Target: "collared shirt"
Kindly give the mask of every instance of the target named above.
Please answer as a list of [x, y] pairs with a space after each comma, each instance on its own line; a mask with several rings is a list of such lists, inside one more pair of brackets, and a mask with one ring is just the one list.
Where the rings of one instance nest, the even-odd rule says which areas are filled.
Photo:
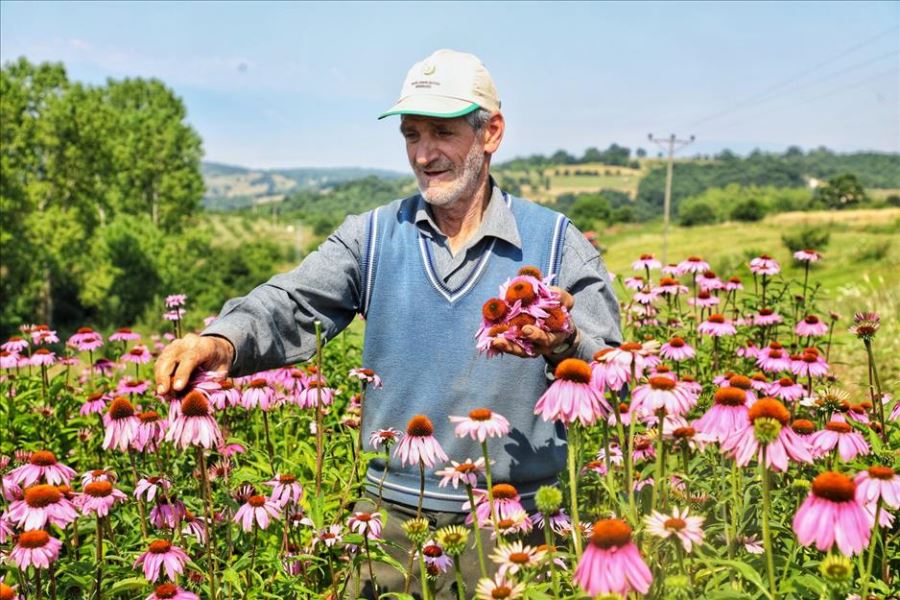
[[[228, 300], [219, 316], [202, 334], [226, 337], [236, 347], [232, 375], [242, 375], [308, 360], [315, 352], [315, 321], [321, 322], [326, 339], [331, 339], [347, 326], [359, 311], [362, 288], [360, 266], [367, 226], [365, 216], [351, 215], [321, 246], [292, 271], [277, 275], [244, 297]], [[573, 355], [588, 361], [600, 348], [621, 343], [619, 308], [606, 268], [598, 252], [574, 226], [570, 225], [566, 231], [557, 285], [571, 293], [575, 301], [571, 316], [580, 334], [580, 342]], [[430, 245], [437, 273], [450, 288], [455, 288], [466, 280], [493, 239], [521, 248], [521, 241], [515, 219], [498, 186], [493, 185], [492, 193], [477, 231], [465, 245], [453, 254], [448, 239], [437, 225], [426, 202], [419, 195], [415, 223]]]

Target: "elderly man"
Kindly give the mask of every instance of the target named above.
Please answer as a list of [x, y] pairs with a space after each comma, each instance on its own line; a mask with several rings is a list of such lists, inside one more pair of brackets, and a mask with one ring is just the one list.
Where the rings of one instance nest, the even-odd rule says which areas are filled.
[[[420, 193], [348, 219], [291, 273], [279, 274], [244, 297], [226, 302], [218, 319], [199, 336], [189, 335], [167, 348], [156, 365], [158, 391], [181, 390], [195, 366], [241, 375], [307, 360], [315, 351], [314, 321], [322, 322], [326, 339], [332, 339], [359, 313], [366, 317], [363, 364], [381, 375], [385, 387], [369, 391], [362, 429], [364, 439], [379, 428], [404, 428], [413, 415], [426, 414], [434, 422], [434, 434], [449, 456], [458, 461], [481, 456], [477, 442], [455, 438], [447, 416], [468, 414], [474, 408], [487, 408], [505, 416], [512, 424], [509, 436], [491, 445], [494, 481], [513, 483], [528, 508], [539, 485], [553, 484], [565, 464], [565, 431], [534, 416], [533, 408], [559, 361], [572, 356], [588, 360], [600, 348], [621, 342], [617, 303], [599, 254], [562, 214], [502, 192], [489, 175], [489, 166], [502, 141], [505, 125], [495, 84], [479, 59], [472, 55], [443, 49], [411, 67], [398, 102], [380, 117], [401, 115], [400, 129]], [[502, 340], [493, 343], [505, 355], [490, 360], [476, 352], [473, 336], [480, 323], [482, 302], [497, 294], [498, 286], [526, 265], [538, 266], [562, 291], [575, 325], [572, 333], [549, 334], [529, 325], [523, 329], [541, 358], [527, 358], [521, 347]], [[384, 478], [384, 496], [392, 513], [388, 533], [414, 512], [420, 495], [419, 468], [401, 468], [399, 461], [370, 463], [367, 478], [371, 491]], [[466, 494], [438, 487], [438, 478], [430, 471], [425, 478], [424, 509], [435, 524], [461, 522]], [[396, 591], [386, 576], [379, 578], [379, 588]], [[476, 573], [467, 576], [472, 592]]]

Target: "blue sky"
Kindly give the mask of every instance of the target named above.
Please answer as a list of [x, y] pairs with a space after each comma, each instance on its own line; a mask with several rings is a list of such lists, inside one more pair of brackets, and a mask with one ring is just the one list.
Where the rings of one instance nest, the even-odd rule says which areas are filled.
[[865, 149], [900, 152], [900, 2], [696, 3], [302, 3], [0, 2], [0, 58], [4, 62], [23, 55], [34, 61], [63, 61], [72, 79], [95, 83], [128, 76], [159, 77], [186, 101], [190, 123], [200, 132], [208, 160], [258, 167], [361, 165], [406, 170], [406, 160], [396, 120], [376, 121], [376, 115], [395, 101], [407, 68], [436, 49], [446, 47], [477, 53], [492, 73], [502, 98], [508, 128], [498, 159], [563, 148], [578, 154], [588, 146], [606, 147], [611, 142], [651, 149], [646, 134], [698, 136], [689, 152], [714, 152], [726, 146], [744, 153], [755, 147], [780, 150], [793, 143], [808, 148], [823, 145], [846, 152]]

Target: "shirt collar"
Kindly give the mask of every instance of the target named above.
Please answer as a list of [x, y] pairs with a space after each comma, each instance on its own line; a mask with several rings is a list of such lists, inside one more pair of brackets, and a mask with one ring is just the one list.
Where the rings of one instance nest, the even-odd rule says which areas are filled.
[[[481, 238], [491, 236], [505, 241], [520, 249], [522, 245], [515, 218], [511, 209], [507, 204], [505, 195], [491, 176], [492, 193], [486, 209], [483, 214], [482, 221], [473, 243], [477, 243]], [[414, 220], [419, 228], [429, 232], [441, 232], [432, 216], [430, 208], [420, 193], [417, 202]], [[423, 225], [428, 224], [428, 229]]]

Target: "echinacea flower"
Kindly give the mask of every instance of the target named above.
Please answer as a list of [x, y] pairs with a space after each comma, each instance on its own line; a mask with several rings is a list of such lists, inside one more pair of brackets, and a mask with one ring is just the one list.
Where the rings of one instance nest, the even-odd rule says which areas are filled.
[[238, 510], [233, 518], [234, 522], [241, 524], [243, 531], [248, 532], [252, 530], [255, 522], [259, 528], [264, 530], [270, 525], [270, 519], [279, 519], [280, 507], [277, 503], [262, 495], [252, 495], [247, 500]]
[[440, 573], [445, 573], [453, 564], [453, 560], [434, 539], [430, 539], [422, 544], [421, 554], [424, 560], [426, 566], [430, 572], [435, 570]]
[[680, 337], [673, 337], [660, 347], [659, 353], [661, 358], [678, 362], [690, 359], [695, 356], [695, 350]]
[[694, 274], [701, 273], [710, 269], [709, 264], [700, 257], [696, 256], [690, 256], [679, 263], [676, 268], [676, 275], [682, 275], [692, 273]]
[[34, 366], [50, 366], [54, 364], [56, 359], [55, 353], [45, 348], [40, 348], [34, 351], [30, 359], [30, 364]]
[[104, 416], [105, 434], [103, 445], [104, 449], [116, 448], [121, 451], [126, 451], [136, 435], [140, 422], [135, 413], [134, 405], [124, 396], [116, 396], [110, 404], [108, 411]]
[[137, 415], [140, 423], [132, 443], [132, 447], [139, 452], [155, 452], [159, 444], [164, 438], [169, 422], [161, 418], [158, 412], [152, 410], [142, 412]]
[[32, 453], [27, 464], [15, 468], [8, 475], [14, 482], [22, 486], [29, 486], [43, 478], [46, 483], [54, 485], [68, 484], [77, 473], [69, 467], [58, 462], [55, 455], [51, 452], [46, 450], [40, 450]]
[[855, 498], [856, 486], [851, 478], [836, 472], [828, 471], [819, 475], [813, 480], [810, 493], [795, 514], [793, 521], [793, 529], [801, 545], [809, 546], [815, 543], [817, 549], [824, 552], [829, 550], [836, 544], [842, 554], [850, 556], [859, 553], [868, 545], [871, 532], [869, 520], [864, 508]]
[[482, 443], [489, 437], [503, 437], [509, 433], [510, 424], [505, 417], [486, 408], [477, 408], [470, 411], [468, 417], [456, 416], [449, 416], [450, 423], [456, 423], [455, 436], [462, 438], [467, 436]]
[[0, 600], [20, 600], [20, 596], [18, 594], [16, 590], [16, 586], [11, 586], [5, 583], [0, 578]]
[[103, 344], [103, 340], [101, 335], [89, 327], [80, 328], [67, 340], [66, 345], [74, 348], [80, 351], [91, 351], [100, 348]]
[[600, 393], [607, 389], [617, 391], [633, 379], [638, 380], [642, 377], [645, 369], [653, 366], [658, 362], [658, 358], [653, 356], [658, 350], [658, 342], [653, 341], [645, 343], [626, 342], [617, 347], [604, 348], [594, 354], [592, 365], [592, 384]]
[[654, 258], [653, 254], [642, 254], [638, 260], [632, 263], [633, 270], [645, 270], [660, 269], [661, 265], [660, 261]]
[[289, 502], [299, 503], [302, 497], [303, 491], [303, 487], [293, 475], [283, 473], [278, 475], [270, 481], [265, 482], [265, 484], [273, 487], [271, 495], [271, 500], [283, 506]]
[[790, 370], [791, 366], [791, 361], [789, 355], [783, 348], [781, 344], [773, 341], [768, 347], [761, 350], [757, 356], [756, 365], [766, 372], [773, 373]]
[[680, 283], [675, 279], [671, 277], [662, 277], [659, 281], [659, 285], [652, 290], [657, 296], [676, 296], [688, 293], [688, 288]]
[[382, 529], [381, 512], [374, 512], [356, 511], [349, 517], [347, 525], [350, 530], [358, 534], [366, 536], [369, 540], [377, 540], [381, 539]]
[[48, 522], [59, 527], [64, 528], [78, 517], [73, 505], [55, 485], [39, 484], [25, 489], [22, 499], [12, 502], [8, 511], [7, 518], [19, 527], [27, 530], [43, 528]]
[[783, 317], [770, 308], [761, 308], [752, 318], [752, 324], [756, 326], [766, 327], [778, 324], [783, 322]]
[[83, 489], [84, 492], [80, 502], [80, 507], [83, 515], [88, 515], [94, 513], [99, 517], [105, 517], [114, 504], [118, 502], [126, 502], [127, 496], [119, 490], [114, 488], [111, 482], [107, 481], [94, 481], [85, 485]]
[[715, 337], [730, 336], [736, 334], [736, 330], [733, 324], [722, 314], [712, 314], [707, 319], [698, 326], [698, 333], [705, 335], [709, 335]]
[[357, 379], [368, 385], [372, 385], [373, 388], [381, 388], [383, 384], [381, 379], [372, 369], [364, 368], [354, 368], [349, 371], [349, 377]]
[[529, 517], [533, 525], [542, 529], [549, 523], [550, 530], [561, 536], [563, 532], [571, 529], [571, 521], [564, 509], [560, 507], [556, 509], [553, 513], [549, 514], [548, 523], [545, 523], [544, 513], [538, 511]]
[[187, 509], [183, 503], [179, 500], [162, 495], [156, 497], [156, 502], [149, 514], [149, 519], [154, 526], [161, 529], [172, 529], [176, 528], [184, 517]]
[[17, 336], [13, 336], [0, 346], [0, 350], [12, 353], [19, 354], [28, 348], [28, 341], [21, 337]]
[[697, 275], [695, 279], [701, 290], [708, 292], [723, 289], [725, 288], [725, 283], [712, 271], [707, 270]]
[[310, 379], [307, 384], [307, 387], [296, 394], [296, 403], [301, 408], [315, 408], [321, 404], [321, 406], [329, 406], [333, 404], [334, 398], [339, 392], [339, 390], [327, 386], [324, 382], [317, 379]]
[[189, 446], [200, 446], [204, 448], [210, 448], [223, 444], [223, 437], [217, 423], [211, 415], [210, 405], [205, 393], [195, 389], [190, 391], [181, 401], [181, 411], [168, 428], [165, 439], [173, 442], [177, 448], [185, 448]]
[[810, 314], [796, 324], [795, 329], [795, 333], [799, 336], [812, 337], [825, 335], [828, 331], [828, 326], [815, 315]]
[[714, 394], [714, 402], [704, 415], [692, 423], [694, 429], [719, 442], [723, 442], [746, 425], [748, 409], [746, 405], [746, 391], [735, 387], [724, 387], [716, 390]]
[[886, 506], [896, 509], [900, 506], [900, 479], [892, 467], [876, 465], [858, 473], [854, 478], [856, 486], [856, 498], [858, 502], [868, 505], [875, 503], [880, 499]]
[[426, 468], [433, 468], [437, 461], [447, 461], [448, 457], [433, 434], [435, 430], [430, 419], [423, 415], [415, 415], [408, 422], [406, 435], [397, 446], [393, 455], [400, 458], [401, 466], [418, 465], [420, 461]]
[[247, 385], [243, 388], [241, 396], [241, 403], [244, 408], [249, 410], [256, 408], [266, 411], [277, 405], [277, 401], [275, 391], [266, 378], [262, 377], [255, 377], [249, 381]]
[[490, 557], [492, 561], [498, 564], [498, 573], [504, 576], [513, 575], [521, 570], [535, 567], [543, 559], [545, 552], [531, 546], [522, 544], [521, 540], [506, 544], [502, 544], [496, 547]]
[[704, 308], [711, 308], [720, 304], [721, 300], [718, 296], [712, 294], [706, 290], [700, 290], [695, 298], [688, 299], [688, 304], [692, 306], [698, 306]]
[[141, 339], [141, 335], [133, 331], [129, 327], [123, 327], [118, 329], [108, 337], [109, 341], [114, 342], [118, 342], [137, 341]]
[[812, 434], [809, 440], [810, 448], [817, 458], [823, 456], [837, 447], [839, 455], [844, 462], [848, 462], [861, 455], [866, 455], [870, 453], [870, 447], [861, 434], [853, 429], [851, 425], [843, 421], [833, 419], [826, 423], [823, 429]]
[[155, 587], [154, 592], [148, 596], [145, 600], [200, 600], [196, 594], [185, 590], [172, 583], [165, 583]]
[[176, 579], [176, 575], [183, 573], [184, 566], [189, 560], [188, 555], [180, 548], [165, 540], [160, 539], [150, 542], [148, 550], [139, 556], [131, 568], [143, 567], [144, 577], [152, 583], [162, 577], [164, 572], [168, 579], [172, 580]]
[[541, 415], [544, 421], [559, 421], [568, 426], [577, 420], [584, 426], [592, 425], [598, 418], [605, 417], [610, 411], [610, 407], [604, 398], [591, 383], [592, 377], [592, 370], [589, 364], [579, 359], [569, 358], [560, 362], [555, 371], [556, 378], [536, 403], [533, 413]]
[[815, 348], [808, 348], [800, 355], [799, 360], [791, 360], [791, 371], [796, 375], [800, 377], [822, 377], [827, 375], [829, 368], [828, 364]]
[[495, 539], [506, 536], [511, 536], [526, 535], [531, 532], [533, 528], [533, 524], [528, 514], [525, 510], [515, 510], [508, 513], [505, 518], [497, 520], [491, 534], [491, 538]]
[[398, 430], [391, 428], [377, 429], [370, 434], [369, 443], [374, 450], [378, 450], [382, 444], [387, 448], [398, 441], [403, 434]]
[[484, 472], [485, 465], [485, 461], [484, 457], [479, 457], [474, 463], [471, 458], [462, 463], [451, 460], [451, 465], [434, 473], [442, 478], [439, 483], [439, 487], [445, 487], [452, 484], [455, 490], [461, 482], [474, 488], [477, 485], [478, 475]]
[[849, 331], [864, 341], [870, 341], [876, 334], [880, 326], [880, 314], [873, 312], [859, 312], [854, 315], [854, 325], [849, 328]]
[[158, 493], [163, 494], [171, 488], [171, 483], [167, 480], [161, 477], [153, 477], [141, 478], [136, 485], [133, 493], [136, 498], [142, 498], [151, 503], [156, 497]]
[[816, 262], [821, 259], [821, 254], [815, 250], [809, 249], [804, 249], [794, 252], [793, 256], [796, 261], [809, 263]]
[[37, 569], [48, 569], [52, 563], [57, 560], [62, 544], [59, 540], [52, 537], [45, 531], [40, 529], [27, 530], [19, 535], [15, 545], [9, 556], [23, 573], [31, 566]]
[[[513, 485], [506, 483], [497, 483], [492, 486], [491, 490], [493, 498], [494, 515], [491, 515], [490, 497], [485, 490], [473, 490], [473, 496], [475, 500], [475, 512], [479, 526], [488, 526], [494, 521], [510, 518], [513, 514], [524, 510], [517, 489]], [[470, 502], [466, 501], [460, 509], [469, 513], [466, 519], [466, 524], [471, 525], [473, 521]]]
[[783, 377], [778, 380], [771, 383], [767, 389], [767, 395], [780, 399], [787, 402], [793, 402], [802, 398], [804, 393], [804, 387], [789, 377]]
[[106, 409], [106, 404], [109, 399], [107, 395], [102, 392], [94, 392], [88, 396], [82, 405], [78, 413], [83, 416], [87, 416], [91, 414], [102, 414]]
[[498, 599], [511, 600], [517, 600], [522, 597], [526, 589], [525, 584], [508, 579], [498, 572], [495, 574], [493, 579], [487, 578], [480, 578], [478, 581], [475, 594], [476, 600], [494, 600]]
[[788, 425], [790, 421], [790, 413], [780, 401], [772, 398], [761, 398], [748, 409], [748, 423], [733, 435], [721, 442], [721, 451], [732, 455], [739, 466], [746, 466], [754, 456], [761, 460], [765, 449], [765, 466], [777, 472], [786, 472], [789, 458], [797, 462], [811, 463], [813, 459], [805, 441], [798, 436]]
[[314, 547], [321, 544], [330, 549], [343, 540], [343, 534], [341, 525], [337, 524], [333, 524], [315, 533], [313, 537], [313, 545]]
[[696, 404], [697, 398], [682, 383], [665, 376], [653, 376], [648, 379], [648, 383], [634, 388], [631, 410], [644, 415], [653, 415], [662, 408], [668, 415], [681, 415], [686, 413]]
[[124, 362], [128, 362], [136, 364], [146, 364], [151, 360], [152, 356], [148, 349], [142, 345], [136, 345], [123, 355], [120, 359]]
[[643, 560], [637, 547], [632, 540], [632, 528], [620, 519], [604, 519], [595, 522], [590, 537], [590, 541], [586, 546], [574, 574], [575, 583], [590, 596], [601, 594], [616, 594], [626, 596], [633, 591], [646, 595], [652, 582], [652, 574]]
[[701, 544], [704, 536], [702, 527], [705, 517], [701, 516], [690, 516], [687, 507], [680, 511], [676, 506], [671, 515], [666, 515], [654, 510], [651, 515], [645, 517], [644, 521], [650, 534], [665, 539], [671, 536], [676, 536], [683, 546], [685, 551], [690, 553], [694, 544]]
[[165, 304], [166, 308], [175, 308], [179, 307], [184, 306], [187, 296], [184, 294], [173, 294], [167, 296], [165, 300]]

